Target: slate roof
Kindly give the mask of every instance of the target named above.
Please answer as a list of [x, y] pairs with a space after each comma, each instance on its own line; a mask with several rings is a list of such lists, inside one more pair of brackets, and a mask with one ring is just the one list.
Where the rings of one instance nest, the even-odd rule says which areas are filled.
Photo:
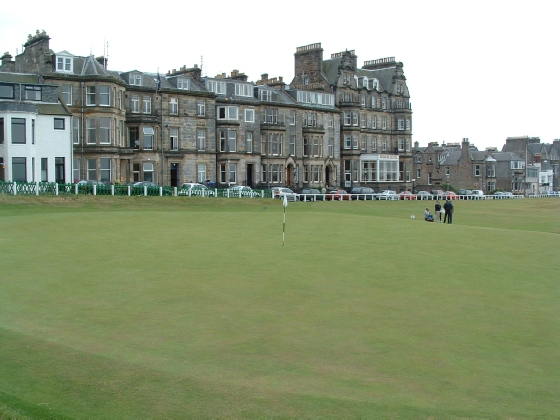
[[[369, 80], [375, 78], [379, 80], [379, 91], [387, 91], [391, 85], [396, 71], [396, 64], [395, 66], [387, 68], [369, 70], [369, 69], [356, 68], [354, 72], [359, 77], [367, 76]], [[342, 57], [336, 57], [329, 60], [323, 60], [323, 72], [330, 84], [335, 84], [338, 78], [338, 70], [342, 61]]]
[[441, 164], [442, 166], [446, 166], [457, 165], [459, 160], [462, 155], [462, 153], [461, 149], [456, 149], [458, 150], [451, 150], [444, 160], [443, 160]]
[[492, 157], [498, 161], [498, 162], [503, 161], [521, 161], [524, 159], [515, 153], [511, 152], [494, 152], [493, 154], [492, 152]]
[[53, 115], [70, 116], [71, 114], [61, 103], [53, 104], [18, 102], [0, 102], [0, 111], [19, 112], [35, 113], [45, 115]]

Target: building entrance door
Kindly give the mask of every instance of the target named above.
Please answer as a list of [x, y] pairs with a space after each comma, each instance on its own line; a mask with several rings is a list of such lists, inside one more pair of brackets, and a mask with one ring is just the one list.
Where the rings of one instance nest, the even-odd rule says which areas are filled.
[[170, 168], [170, 180], [171, 184], [169, 184], [173, 187], [177, 187], [178, 185], [178, 163], [171, 163]]
[[249, 164], [247, 165], [246, 176], [246, 185], [252, 188], [253, 186], [253, 176], [254, 166], [253, 164]]

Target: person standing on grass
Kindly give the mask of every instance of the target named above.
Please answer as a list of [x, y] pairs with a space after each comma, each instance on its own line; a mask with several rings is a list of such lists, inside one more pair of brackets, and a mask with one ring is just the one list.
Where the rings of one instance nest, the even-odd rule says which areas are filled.
[[444, 216], [444, 220], [443, 223], [446, 223], [446, 219], [448, 224], [451, 224], [452, 222], [453, 204], [451, 203], [449, 199], [447, 199], [446, 202], [443, 207], [445, 212]]
[[435, 206], [435, 221], [438, 223], [442, 222], [441, 221], [441, 205], [439, 201], [440, 200], [437, 200]]

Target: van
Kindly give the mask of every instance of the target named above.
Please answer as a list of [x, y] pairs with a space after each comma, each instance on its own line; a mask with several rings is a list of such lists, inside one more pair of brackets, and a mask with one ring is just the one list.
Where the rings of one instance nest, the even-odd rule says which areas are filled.
[[484, 199], [485, 197], [485, 195], [483, 191], [481, 190], [472, 190], [470, 195], [473, 196], [474, 199]]

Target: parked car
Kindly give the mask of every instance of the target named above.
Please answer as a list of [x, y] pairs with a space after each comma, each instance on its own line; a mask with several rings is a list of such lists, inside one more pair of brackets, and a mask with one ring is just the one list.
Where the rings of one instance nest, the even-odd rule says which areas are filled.
[[409, 191], [403, 191], [398, 194], [398, 195], [401, 200], [416, 200], [417, 198], [417, 196]]
[[445, 199], [447, 200], [451, 200], [458, 199], [459, 196], [454, 192], [452, 191], [447, 191], [444, 196]]
[[283, 199], [284, 195], [288, 201], [298, 201], [299, 199], [299, 195], [290, 189], [285, 187], [273, 187], [272, 189], [271, 187], [272, 194], [272, 198]]
[[226, 194], [229, 194], [229, 197], [245, 197], [256, 198], [261, 197], [261, 194], [257, 191], [255, 191], [251, 188], [247, 186], [235, 186], [231, 187], [226, 190]]
[[437, 190], [432, 190], [431, 193], [434, 196], [438, 197], [442, 197], [446, 194], [445, 193], [444, 191], [440, 189], [435, 189]]
[[125, 185], [130, 186], [136, 188], [147, 186], [145, 187], [158, 187], [158, 184], [155, 183], [150, 181], [140, 181], [136, 182], [133, 182]]
[[434, 196], [430, 193], [427, 191], [418, 191], [416, 195], [418, 201], [419, 200], [433, 200], [434, 198]]
[[198, 183], [183, 183], [177, 193], [179, 195], [193, 196], [197, 196], [208, 197], [215, 196], [215, 191], [209, 188], [205, 185]]
[[300, 201], [315, 201], [319, 200], [323, 201], [325, 198], [325, 196], [320, 194], [322, 194], [320, 190], [311, 188], [304, 188], [299, 195]]
[[548, 196], [553, 197], [558, 197], [560, 196], [560, 192], [558, 191], [549, 191]]
[[463, 196], [467, 195], [471, 195], [472, 193], [472, 191], [467, 189], [460, 189], [459, 191], [459, 195]]
[[374, 200], [375, 198], [375, 192], [372, 188], [366, 187], [354, 187], [350, 192], [352, 195], [352, 199], [357, 200]]
[[378, 200], [399, 200], [399, 196], [398, 195], [395, 191], [391, 190], [384, 190], [377, 194], [376, 196]]
[[472, 199], [484, 199], [485, 197], [485, 195], [483, 191], [481, 190], [472, 190], [470, 195], [472, 196]]
[[352, 200], [352, 195], [347, 192], [346, 190], [338, 189], [336, 190], [332, 190], [328, 192], [326, 196], [325, 196], [327, 200]]

